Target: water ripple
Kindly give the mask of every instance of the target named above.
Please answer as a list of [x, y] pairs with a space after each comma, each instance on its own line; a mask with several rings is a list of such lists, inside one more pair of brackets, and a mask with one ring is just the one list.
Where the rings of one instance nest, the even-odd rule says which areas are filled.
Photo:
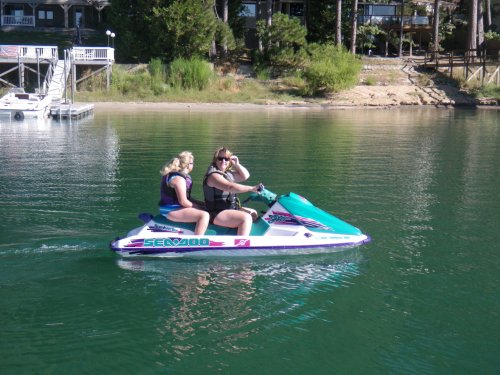
[[[237, 352], [247, 349], [249, 338], [260, 333], [282, 327], [293, 327], [300, 330], [305, 322], [318, 319], [324, 321], [329, 321], [325, 316], [325, 307], [313, 307], [307, 302], [317, 294], [331, 293], [332, 288], [349, 287], [359, 272], [360, 254], [354, 250], [342, 255], [331, 254], [321, 257], [306, 257], [302, 259], [241, 261], [141, 260], [131, 260], [121, 259], [117, 261], [119, 267], [129, 271], [139, 272], [151, 281], [149, 288], [165, 288], [165, 293], [162, 299], [157, 301], [162, 307], [163, 315], [157, 328], [157, 332], [163, 342], [161, 352], [179, 358], [192, 355], [204, 349], [208, 350], [228, 352]], [[331, 303], [328, 298], [324, 303]]]

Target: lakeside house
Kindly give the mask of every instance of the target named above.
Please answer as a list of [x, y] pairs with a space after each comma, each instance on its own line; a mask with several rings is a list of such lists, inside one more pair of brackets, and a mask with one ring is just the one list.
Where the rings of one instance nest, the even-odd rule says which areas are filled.
[[44, 28], [65, 29], [88, 28], [93, 29], [97, 28], [101, 20], [101, 14], [105, 8], [111, 5], [110, 1], [106, 0], [0, 0], [0, 25], [4, 31], [9, 28]]

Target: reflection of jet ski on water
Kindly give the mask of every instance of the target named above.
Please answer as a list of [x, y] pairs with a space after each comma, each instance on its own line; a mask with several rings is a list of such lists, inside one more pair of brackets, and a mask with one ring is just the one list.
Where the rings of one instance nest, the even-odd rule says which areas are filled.
[[264, 202], [269, 207], [253, 225], [249, 236], [237, 236], [235, 229], [210, 224], [204, 235], [194, 235], [194, 223], [182, 223], [170, 221], [161, 215], [142, 214], [138, 216], [146, 224], [130, 231], [126, 237], [116, 239], [110, 243], [111, 249], [122, 256], [144, 256], [167, 257], [198, 256], [252, 256], [290, 254], [305, 254], [338, 251], [339, 248], [356, 246], [371, 241], [370, 237], [364, 234], [357, 228], [316, 207], [305, 198], [292, 192], [279, 196], [264, 188], [258, 193], [252, 193], [247, 200]]

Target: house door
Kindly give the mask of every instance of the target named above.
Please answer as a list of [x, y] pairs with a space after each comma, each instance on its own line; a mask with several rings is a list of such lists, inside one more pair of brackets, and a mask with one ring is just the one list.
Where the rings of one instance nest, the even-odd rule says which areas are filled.
[[81, 9], [76, 9], [75, 12], [75, 20], [74, 18], [75, 23], [75, 27], [84, 27], [83, 20], [83, 10]]
[[24, 13], [23, 9], [14, 9], [12, 13], [13, 16], [14, 14], [15, 19], [15, 23], [18, 24], [22, 24], [22, 19], [24, 15]]

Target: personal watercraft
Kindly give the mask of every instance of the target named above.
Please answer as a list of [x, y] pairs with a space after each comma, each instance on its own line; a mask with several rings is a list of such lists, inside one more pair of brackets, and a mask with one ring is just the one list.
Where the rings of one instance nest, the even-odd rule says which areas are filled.
[[264, 188], [258, 193], [251, 193], [248, 200], [264, 202], [268, 208], [253, 224], [250, 236], [236, 236], [236, 229], [210, 225], [204, 235], [194, 235], [194, 223], [182, 223], [170, 221], [161, 215], [142, 214], [138, 216], [145, 224], [130, 231], [125, 237], [116, 239], [110, 243], [110, 249], [124, 257], [145, 256], [166, 257], [201, 256], [242, 256], [319, 253], [336, 251], [340, 248], [356, 246], [371, 241], [370, 237], [364, 234], [357, 228], [318, 208], [305, 198], [292, 192], [279, 196]]

